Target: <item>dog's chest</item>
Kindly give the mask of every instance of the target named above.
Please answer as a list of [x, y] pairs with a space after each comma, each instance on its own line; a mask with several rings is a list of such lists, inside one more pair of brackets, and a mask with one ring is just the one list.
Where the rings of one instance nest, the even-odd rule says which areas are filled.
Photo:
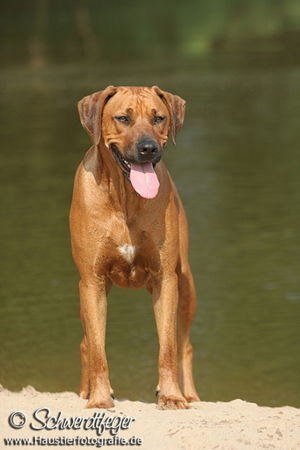
[[151, 275], [159, 270], [159, 254], [155, 244], [148, 233], [142, 232], [137, 235], [131, 236], [124, 236], [124, 239], [118, 239], [115, 243], [108, 275], [113, 282], [115, 284], [121, 287], [136, 288], [142, 287], [146, 285]]
[[120, 245], [116, 248], [119, 253], [124, 259], [126, 261], [130, 264], [132, 264], [134, 260], [137, 248], [136, 246], [130, 244], [124, 243], [126, 244]]

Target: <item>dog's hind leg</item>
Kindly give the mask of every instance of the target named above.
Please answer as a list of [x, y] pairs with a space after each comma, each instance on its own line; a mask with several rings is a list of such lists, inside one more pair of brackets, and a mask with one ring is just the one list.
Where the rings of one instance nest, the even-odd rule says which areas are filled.
[[193, 378], [192, 369], [193, 349], [190, 340], [190, 329], [196, 310], [196, 293], [193, 278], [190, 269], [186, 267], [184, 272], [178, 273], [179, 300], [178, 305], [178, 360], [179, 378], [180, 386], [184, 396], [188, 402], [199, 401], [200, 399], [196, 390]]
[[193, 349], [190, 340], [190, 330], [196, 311], [196, 293], [195, 286], [189, 263], [188, 250], [189, 237], [188, 232], [188, 226], [186, 216], [180, 200], [179, 223], [179, 245], [180, 243], [179, 259], [176, 271], [178, 278], [178, 289], [179, 293], [178, 304], [178, 369], [180, 386], [184, 396], [188, 402], [196, 401], [200, 400], [196, 390], [193, 378], [192, 369]]
[[84, 335], [80, 345], [81, 370], [80, 390], [79, 395], [80, 397], [84, 399], [88, 399], [89, 397], [89, 392], [90, 388], [89, 383], [89, 365], [88, 352], [86, 335]]

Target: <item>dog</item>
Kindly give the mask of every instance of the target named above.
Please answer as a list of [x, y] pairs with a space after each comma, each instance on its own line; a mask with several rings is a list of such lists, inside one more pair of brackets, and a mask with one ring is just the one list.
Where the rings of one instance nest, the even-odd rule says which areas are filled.
[[188, 258], [188, 227], [184, 209], [174, 184], [164, 164], [161, 160], [170, 134], [174, 143], [176, 135], [183, 124], [185, 112], [185, 101], [178, 96], [164, 91], [157, 87], [109, 87], [85, 97], [77, 103], [81, 123], [92, 139], [92, 145], [76, 171], [70, 215], [70, 226], [73, 258], [80, 274], [80, 314], [83, 327], [83, 338], [80, 345], [81, 367], [80, 398], [88, 399], [87, 408], [109, 408], [114, 405], [105, 348], [107, 309], [107, 296], [112, 285], [135, 289], [145, 287], [152, 294], [155, 317], [159, 341], [159, 377], [157, 389], [159, 409], [187, 409], [189, 402], [199, 401], [192, 374], [192, 360], [193, 352], [189, 335], [196, 308], [196, 293]]

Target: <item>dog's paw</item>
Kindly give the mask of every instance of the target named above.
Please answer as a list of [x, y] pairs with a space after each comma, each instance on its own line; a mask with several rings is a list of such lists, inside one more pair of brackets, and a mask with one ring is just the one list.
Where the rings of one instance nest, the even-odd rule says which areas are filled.
[[186, 386], [186, 388], [183, 388], [183, 395], [187, 401], [187, 402], [191, 403], [192, 402], [197, 402], [201, 401], [200, 397], [199, 397], [197, 392], [194, 386]]
[[167, 395], [163, 395], [159, 393], [158, 396], [159, 397], [158, 402], [158, 408], [164, 410], [188, 409], [189, 407], [188, 403], [186, 400], [183, 396]]
[[81, 390], [79, 393], [79, 397], [83, 399], [88, 399], [89, 397], [89, 392], [84, 390]]
[[108, 398], [90, 398], [86, 406], [86, 408], [101, 408], [108, 409], [114, 407], [114, 402], [110, 395]]
[[110, 395], [113, 400], [115, 399], [115, 395], [113, 390], [114, 389], [110, 388]]
[[187, 402], [189, 403], [196, 402], [200, 402], [201, 400], [199, 396], [198, 397], [197, 393], [184, 393], [184, 396]]

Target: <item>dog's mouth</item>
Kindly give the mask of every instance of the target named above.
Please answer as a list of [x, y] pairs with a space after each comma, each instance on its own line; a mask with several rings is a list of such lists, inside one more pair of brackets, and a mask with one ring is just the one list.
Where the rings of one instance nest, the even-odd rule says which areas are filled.
[[130, 164], [122, 155], [115, 144], [111, 144], [110, 147], [112, 151], [112, 153], [116, 161], [126, 177], [129, 179], [130, 179]]
[[110, 146], [113, 155], [115, 159], [122, 171], [124, 175], [131, 183], [133, 187], [138, 194], [144, 198], [149, 199], [155, 198], [158, 192], [159, 188], [159, 182], [156, 173], [154, 169], [156, 163], [148, 162], [139, 163], [135, 162], [130, 162], [125, 159], [115, 144], [111, 144]]

